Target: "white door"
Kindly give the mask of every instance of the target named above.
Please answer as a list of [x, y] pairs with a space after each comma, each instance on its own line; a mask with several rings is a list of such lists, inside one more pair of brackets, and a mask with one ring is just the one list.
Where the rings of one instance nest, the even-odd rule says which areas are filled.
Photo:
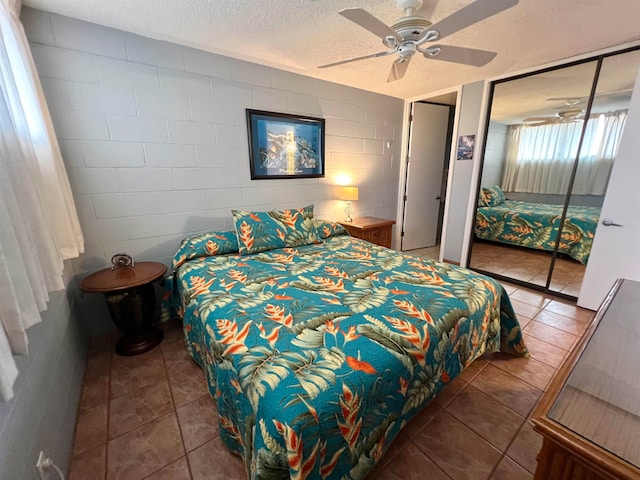
[[[627, 119], [617, 155], [612, 169], [609, 183], [593, 245], [577, 305], [596, 310], [618, 277], [640, 281], [640, 164], [639, 160], [640, 140], [640, 75], [638, 75], [630, 102]], [[606, 226], [607, 220], [623, 226]]]
[[420, 103], [413, 103], [412, 108], [412, 122], [410, 127], [409, 144], [409, 159], [405, 192], [406, 197], [404, 211], [403, 232], [401, 250], [409, 250], [433, 246], [436, 242], [441, 186], [444, 162], [447, 144], [447, 137], [450, 107], [446, 106]]

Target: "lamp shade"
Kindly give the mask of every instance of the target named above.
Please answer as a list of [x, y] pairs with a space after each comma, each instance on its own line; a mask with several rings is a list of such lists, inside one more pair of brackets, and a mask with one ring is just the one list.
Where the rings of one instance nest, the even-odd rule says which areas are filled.
[[358, 187], [352, 186], [339, 186], [337, 189], [337, 195], [339, 200], [352, 201], [358, 201]]

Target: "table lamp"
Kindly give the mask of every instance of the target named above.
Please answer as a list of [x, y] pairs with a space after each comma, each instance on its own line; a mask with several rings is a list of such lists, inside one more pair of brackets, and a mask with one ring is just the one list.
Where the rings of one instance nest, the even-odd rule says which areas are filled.
[[358, 187], [352, 186], [339, 186], [337, 194], [338, 194], [338, 199], [341, 200], [347, 201], [347, 204], [344, 210], [346, 217], [346, 222], [353, 222], [353, 218], [351, 217], [352, 209], [351, 205], [351, 201], [358, 201]]

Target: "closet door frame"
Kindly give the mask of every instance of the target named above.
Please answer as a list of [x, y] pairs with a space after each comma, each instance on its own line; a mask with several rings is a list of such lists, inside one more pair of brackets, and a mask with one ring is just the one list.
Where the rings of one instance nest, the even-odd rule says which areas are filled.
[[[483, 126], [482, 146], [480, 154], [478, 173], [472, 197], [473, 201], [473, 209], [471, 214], [468, 247], [466, 254], [466, 267], [480, 273], [485, 274], [497, 279], [570, 300], [577, 300], [578, 297], [549, 289], [554, 271], [563, 228], [571, 198], [576, 175], [579, 165], [580, 155], [589, 118], [597, 90], [599, 80], [603, 62], [606, 58], [627, 53], [640, 49], [640, 44], [630, 47], [599, 54], [577, 60], [508, 77], [502, 78], [489, 82]], [[554, 248], [551, 254], [551, 260], [546, 282], [544, 286], [476, 268], [469, 266], [473, 249], [476, 218], [475, 212], [478, 207], [478, 197], [481, 186], [487, 142], [490, 124], [491, 113], [496, 85], [503, 83], [575, 66], [596, 61], [594, 74], [592, 79], [590, 92], [585, 111], [585, 119], [581, 131], [576, 155], [573, 164], [565, 198], [557, 236]]]

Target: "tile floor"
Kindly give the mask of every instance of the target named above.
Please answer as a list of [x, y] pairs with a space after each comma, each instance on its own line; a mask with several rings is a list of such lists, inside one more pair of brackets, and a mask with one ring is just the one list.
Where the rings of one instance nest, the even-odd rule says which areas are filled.
[[[561, 363], [593, 317], [593, 313], [565, 301], [550, 298], [533, 291], [505, 284], [520, 319], [532, 356], [528, 359], [510, 357], [499, 353], [488, 354], [477, 360], [443, 390], [400, 434], [369, 478], [373, 479], [494, 480], [532, 480], [541, 439], [527, 421], [533, 408]], [[152, 351], [138, 357], [119, 357], [113, 353], [112, 338], [94, 339], [88, 360], [68, 480], [159, 480], [246, 479], [241, 459], [227, 451], [219, 439], [215, 405], [207, 393], [203, 372], [189, 358], [184, 347], [179, 325], [164, 325], [166, 336], [161, 345]]]
[[440, 253], [440, 245], [435, 245], [435, 246], [418, 249], [406, 251], [402, 253], [408, 253], [419, 256], [432, 259], [438, 260]]
[[[539, 285], [545, 286], [551, 261], [551, 256], [549, 252], [501, 244], [493, 242], [477, 242], [473, 244], [470, 262], [471, 267]], [[577, 297], [580, 291], [586, 267], [578, 262], [568, 258], [558, 258], [556, 261], [550, 287], [554, 291]]]

